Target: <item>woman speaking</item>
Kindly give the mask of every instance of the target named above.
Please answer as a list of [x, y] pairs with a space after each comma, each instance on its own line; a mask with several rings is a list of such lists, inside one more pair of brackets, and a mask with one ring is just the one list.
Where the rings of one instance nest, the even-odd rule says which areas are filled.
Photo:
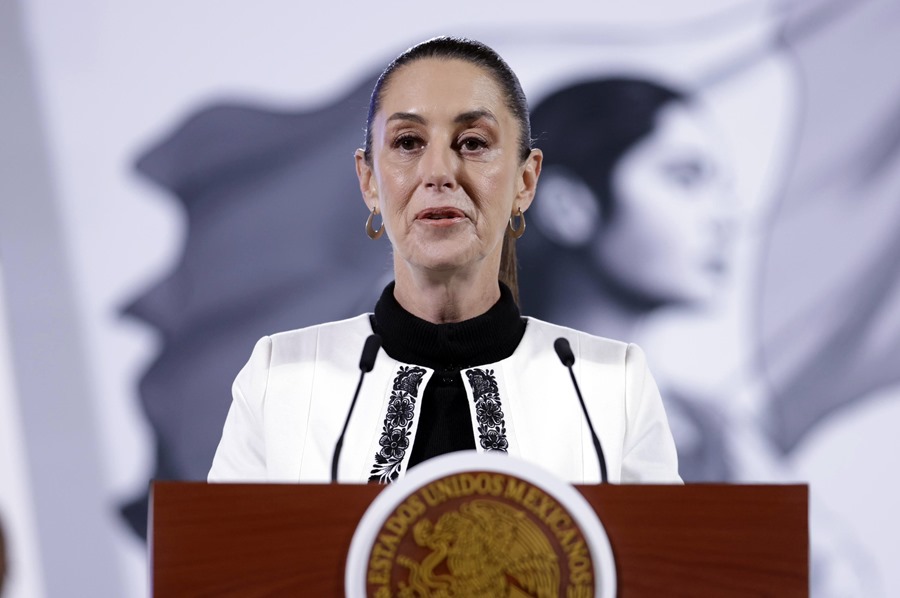
[[[332, 458], [339, 438], [344, 438], [336, 479], [342, 482], [391, 482], [430, 457], [461, 450], [504, 452], [536, 464], [569, 481], [579, 483], [600, 482], [603, 457], [610, 482], [678, 482], [677, 458], [660, 396], [640, 348], [519, 315], [514, 241], [525, 232], [525, 215], [535, 195], [543, 155], [532, 147], [527, 102], [516, 75], [494, 51], [479, 42], [455, 38], [435, 38], [410, 48], [387, 66], [375, 85], [369, 107], [364, 148], [355, 152], [356, 172], [369, 215], [365, 230], [376, 243], [384, 232], [392, 247], [394, 279], [384, 290], [373, 313], [262, 338], [233, 384], [233, 400], [209, 476], [210, 481], [324, 482], [331, 478]], [[374, 333], [382, 340], [374, 365], [357, 390], [360, 351]], [[584, 409], [555, 345], [561, 337], [572, 348], [567, 360], [584, 396]], [[603, 450], [596, 444], [586, 416], [592, 421]]]

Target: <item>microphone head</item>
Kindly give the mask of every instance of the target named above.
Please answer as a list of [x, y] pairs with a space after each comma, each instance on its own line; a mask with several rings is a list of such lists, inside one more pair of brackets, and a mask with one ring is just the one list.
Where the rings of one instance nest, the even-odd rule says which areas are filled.
[[560, 337], [555, 340], [554, 344], [554, 348], [560, 360], [565, 367], [570, 367], [575, 363], [575, 358], [567, 339]]
[[366, 339], [360, 359], [359, 367], [361, 371], [367, 373], [372, 370], [379, 350], [381, 346], [382, 340], [380, 336], [376, 334], [372, 334]]

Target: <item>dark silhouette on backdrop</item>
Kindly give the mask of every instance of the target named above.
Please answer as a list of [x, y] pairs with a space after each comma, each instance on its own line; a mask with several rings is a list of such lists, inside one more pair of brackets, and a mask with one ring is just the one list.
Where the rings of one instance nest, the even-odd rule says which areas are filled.
[[[363, 231], [367, 212], [361, 200], [353, 165], [353, 151], [362, 144], [362, 129], [374, 76], [325, 107], [305, 112], [279, 112], [251, 106], [217, 105], [202, 109], [141, 155], [136, 166], [140, 173], [173, 194], [186, 209], [188, 234], [180, 261], [172, 273], [127, 307], [126, 313], [152, 325], [162, 335], [161, 351], [140, 381], [141, 404], [156, 436], [156, 479], [205, 480], [231, 399], [230, 384], [256, 341], [263, 335], [354, 315], [371, 309], [391, 268], [387, 243], [373, 243]], [[143, 495], [124, 508], [126, 518], [138, 533], [146, 535], [147, 496]]]

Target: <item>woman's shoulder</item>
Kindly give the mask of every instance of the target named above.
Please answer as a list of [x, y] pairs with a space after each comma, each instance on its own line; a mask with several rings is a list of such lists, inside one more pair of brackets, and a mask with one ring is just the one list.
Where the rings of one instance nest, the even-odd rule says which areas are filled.
[[576, 329], [530, 317], [526, 317], [527, 324], [526, 329], [526, 336], [530, 336], [530, 342], [538, 344], [545, 344], [552, 350], [553, 344], [557, 338], [566, 338], [576, 355], [581, 352], [599, 352], [625, 355], [629, 348], [635, 346], [626, 342], [592, 334]]
[[359, 336], [364, 339], [373, 333], [370, 320], [370, 314], [365, 313], [347, 319], [322, 323], [295, 329], [277, 332], [267, 336], [274, 345], [287, 345], [334, 338], [347, 340]]
[[267, 372], [274, 366], [307, 364], [322, 360], [338, 363], [343, 367], [357, 359], [367, 337], [372, 334], [369, 314], [362, 314], [348, 319], [318, 324], [296, 329], [283, 331], [264, 336], [258, 340], [245, 367], [247, 371]]

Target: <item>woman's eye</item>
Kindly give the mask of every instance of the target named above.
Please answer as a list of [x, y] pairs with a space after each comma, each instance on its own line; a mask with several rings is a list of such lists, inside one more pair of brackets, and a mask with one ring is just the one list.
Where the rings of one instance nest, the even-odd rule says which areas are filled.
[[465, 139], [461, 141], [460, 146], [462, 150], [469, 152], [473, 152], [481, 150], [487, 146], [486, 142], [478, 138], [471, 137]]
[[414, 136], [408, 135], [406, 136], [402, 136], [395, 140], [394, 145], [395, 147], [405, 151], [413, 151], [421, 147], [422, 143], [421, 139]]
[[667, 176], [678, 185], [685, 188], [691, 188], [701, 183], [707, 175], [706, 169], [702, 163], [695, 161], [681, 162], [667, 165], [664, 170]]

